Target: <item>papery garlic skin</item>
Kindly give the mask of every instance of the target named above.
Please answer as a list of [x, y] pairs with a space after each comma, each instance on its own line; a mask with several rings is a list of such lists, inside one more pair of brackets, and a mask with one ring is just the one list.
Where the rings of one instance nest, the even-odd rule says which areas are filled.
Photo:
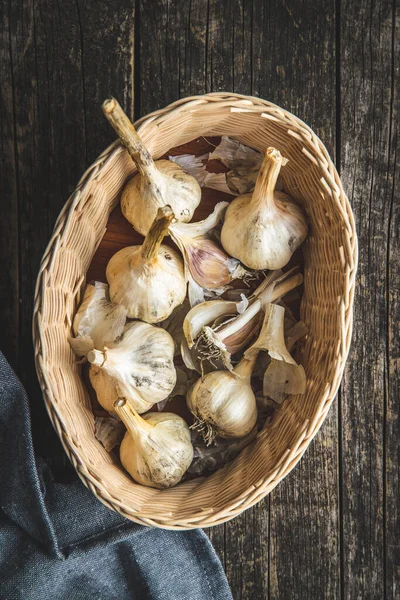
[[275, 190], [277, 180], [283, 159], [279, 151], [273, 148], [268, 148], [265, 158], [259, 173], [253, 194], [245, 194], [233, 200], [227, 209], [221, 233], [221, 243], [226, 251], [249, 268], [260, 270], [266, 269], [275, 270], [284, 267], [289, 261], [293, 253], [304, 240], [307, 235], [307, 224], [302, 210], [284, 193]]
[[201, 195], [201, 189], [195, 178], [188, 174], [177, 164], [168, 160], [157, 160], [147, 173], [138, 173], [132, 177], [124, 187], [121, 198], [121, 209], [124, 216], [140, 234], [146, 235], [157, 213], [158, 207], [170, 205], [178, 221], [188, 222], [192, 219], [194, 211], [200, 203]]
[[113, 342], [121, 333], [126, 321], [127, 312], [124, 307], [110, 302], [108, 294], [109, 290], [108, 285], [100, 282], [94, 282], [94, 284], [88, 284], [85, 290], [83, 299], [74, 318], [73, 325], [73, 329], [75, 337], [69, 340], [71, 346], [74, 352], [79, 356], [86, 356], [87, 353], [94, 348], [103, 348], [105, 344]]
[[182, 260], [175, 250], [167, 246], [161, 245], [158, 252], [157, 263], [150, 263], [143, 262], [140, 246], [135, 246], [123, 248], [112, 257], [107, 266], [106, 275], [110, 285], [110, 294], [112, 301], [125, 307], [129, 318], [143, 320], [149, 323], [157, 323], [166, 319], [178, 305], [184, 301], [186, 294], [186, 285]]
[[187, 395], [187, 403], [188, 407], [196, 419], [195, 427], [201, 431], [206, 442], [211, 443], [216, 435], [225, 438], [246, 436], [253, 428], [257, 420], [257, 410], [255, 397], [250, 384], [250, 375], [254, 363], [246, 360], [240, 363], [233, 372], [227, 371], [214, 371], [206, 374], [197, 381]]
[[118, 405], [125, 401], [120, 401], [115, 402], [115, 410], [123, 421], [128, 430], [121, 444], [120, 451], [120, 458], [122, 464], [136, 482], [151, 487], [161, 489], [169, 488], [179, 483], [193, 460], [193, 451], [189, 428], [185, 421], [177, 415], [172, 413], [148, 413], [143, 417], [134, 414], [126, 404]]
[[108, 263], [106, 271], [106, 276], [110, 286], [110, 296], [114, 303], [123, 305], [126, 309], [129, 318], [140, 319], [150, 323], [158, 323], [168, 318], [172, 311], [184, 301], [186, 294], [186, 283], [183, 263], [177, 252], [161, 243], [174, 216], [170, 207], [166, 206], [159, 209], [156, 217], [142, 245], [124, 248], [115, 254]]
[[176, 384], [176, 373], [173, 360], [175, 345], [170, 335], [164, 329], [139, 321], [135, 321], [126, 325], [120, 339], [102, 352], [95, 350], [88, 353], [88, 361], [93, 365], [106, 372], [113, 380], [119, 391], [119, 395], [125, 396], [129, 399], [136, 399], [138, 395], [148, 405], [146, 409], [169, 396]]

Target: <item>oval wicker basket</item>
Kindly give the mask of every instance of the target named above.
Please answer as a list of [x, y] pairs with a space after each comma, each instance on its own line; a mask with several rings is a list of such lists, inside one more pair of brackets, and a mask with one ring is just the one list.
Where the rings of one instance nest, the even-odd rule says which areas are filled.
[[210, 476], [187, 481], [171, 489], [161, 491], [137, 485], [115, 462], [94, 436], [94, 420], [87, 391], [80, 376], [80, 369], [68, 344], [73, 316], [85, 284], [85, 274], [105, 231], [109, 215], [118, 201], [122, 185], [135, 171], [127, 152], [117, 142], [109, 147], [85, 173], [58, 218], [53, 235], [43, 257], [37, 283], [33, 327], [36, 366], [48, 412], [67, 454], [85, 485], [106, 505], [137, 523], [173, 529], [183, 529], [216, 525], [231, 519], [263, 498], [279, 483], [297, 463], [323, 422], [339, 386], [351, 339], [353, 299], [357, 258], [357, 243], [352, 212], [335, 168], [323, 144], [308, 126], [291, 114], [272, 104], [257, 98], [225, 93], [218, 93], [183, 99], [140, 120], [140, 135], [154, 157], [158, 158], [171, 148], [202, 136], [228, 135], [262, 151], [273, 144], [290, 160], [282, 173], [284, 188], [304, 206], [310, 221], [310, 233], [304, 245], [304, 292], [301, 309], [302, 318], [309, 327], [309, 334], [301, 352], [301, 361], [306, 370], [308, 383], [306, 394], [292, 397], [286, 401], [268, 428], [231, 463]]

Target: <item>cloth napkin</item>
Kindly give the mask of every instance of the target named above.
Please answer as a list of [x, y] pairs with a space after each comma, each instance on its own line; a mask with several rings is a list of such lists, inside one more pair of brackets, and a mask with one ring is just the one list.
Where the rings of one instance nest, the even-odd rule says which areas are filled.
[[233, 600], [223, 569], [209, 540], [202, 530], [175, 532], [136, 525], [102, 505], [77, 477], [70, 483], [57, 482], [43, 460], [35, 456], [32, 441], [29, 407], [26, 392], [2, 354], [0, 352], [0, 600]]

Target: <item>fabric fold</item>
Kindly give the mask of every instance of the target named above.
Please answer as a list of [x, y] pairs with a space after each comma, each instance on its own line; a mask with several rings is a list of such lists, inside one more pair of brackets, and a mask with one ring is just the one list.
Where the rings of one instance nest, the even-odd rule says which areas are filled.
[[69, 484], [55, 481], [50, 470], [40, 457], [35, 457], [32, 439], [28, 398], [24, 389], [5, 359], [0, 352], [0, 600], [43, 600], [47, 598], [64, 600], [233, 600], [220, 562], [209, 540], [202, 530], [176, 532], [145, 527], [133, 523], [105, 507], [82, 483], [77, 476]]

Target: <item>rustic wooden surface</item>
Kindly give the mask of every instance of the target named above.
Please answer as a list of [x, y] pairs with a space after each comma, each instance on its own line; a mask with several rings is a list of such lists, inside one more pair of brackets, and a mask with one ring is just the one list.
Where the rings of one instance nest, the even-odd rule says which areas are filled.
[[128, 112], [138, 117], [184, 96], [211, 91], [234, 91], [264, 97], [299, 115], [320, 135], [335, 160], [354, 209], [360, 242], [353, 344], [340, 393], [324, 425], [302, 461], [268, 498], [231, 522], [208, 531], [225, 567], [235, 600], [400, 599], [399, 499], [400, 428], [399, 421], [399, 298], [400, 278], [398, 173], [399, 37], [400, 6], [396, 0], [302, 0], [113, 0], [65, 0], [60, 4], [45, 0], [1, 1], [0, 6], [1, 31], [0, 54], [1, 219], [0, 224], [0, 346], [28, 389], [31, 398], [36, 448], [60, 475], [65, 472], [64, 454], [45, 413], [33, 366], [31, 320], [34, 286], [39, 263], [57, 215], [82, 173], [113, 138], [112, 130], [103, 123], [100, 102], [112, 92]]

